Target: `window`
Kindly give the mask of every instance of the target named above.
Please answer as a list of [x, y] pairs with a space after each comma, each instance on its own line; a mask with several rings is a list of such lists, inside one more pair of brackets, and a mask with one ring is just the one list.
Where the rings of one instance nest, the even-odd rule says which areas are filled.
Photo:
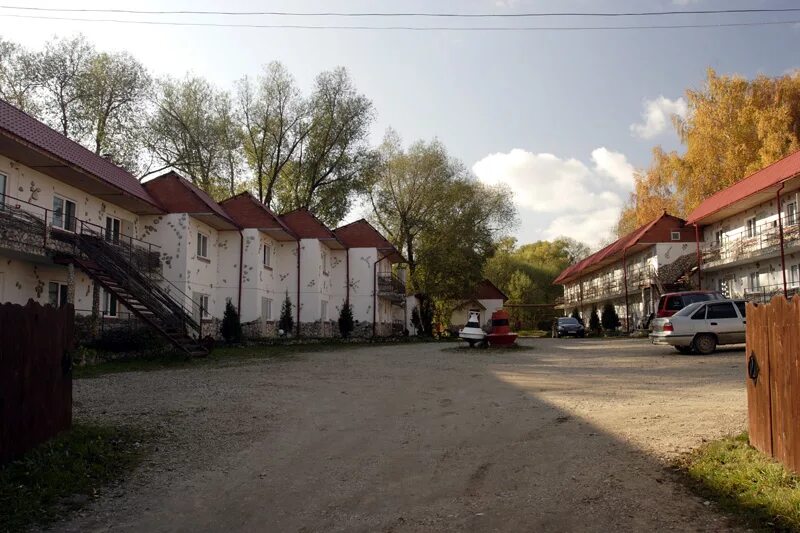
[[742, 301], [738, 301], [734, 303], [737, 307], [742, 317], [746, 317], [746, 302]]
[[272, 299], [268, 298], [262, 298], [262, 320], [266, 322], [272, 320]]
[[117, 243], [119, 242], [121, 221], [117, 218], [109, 216], [106, 216], [106, 222], [105, 237], [107, 241]]
[[109, 317], [118, 317], [118, 304], [116, 295], [113, 294], [106, 291], [104, 291], [104, 316]]
[[708, 304], [707, 309], [706, 319], [718, 319], [739, 318], [733, 304], [729, 302], [725, 302], [723, 303], [718, 303]]
[[328, 274], [327, 261], [327, 254], [324, 250], [321, 254], [322, 270], [323, 274], [327, 275]]
[[208, 237], [202, 233], [198, 232], [197, 247], [197, 257], [199, 258], [208, 259]]
[[671, 234], [671, 240], [675, 241], [679, 241], [681, 237], [680, 231], [672, 231]]
[[60, 282], [50, 282], [48, 286], [48, 290], [49, 304], [55, 307], [61, 307], [65, 305], [68, 299], [67, 294], [67, 285]]
[[7, 178], [5, 174], [0, 174], [0, 206], [4, 204], [5, 202], [5, 194]]
[[746, 237], [750, 238], [756, 236], [757, 234], [756, 218], [752, 217], [746, 221]]
[[328, 302], [323, 300], [322, 302], [321, 300], [321, 311], [320, 315], [322, 321], [327, 321], [327, 308]]
[[209, 310], [209, 296], [202, 294], [199, 296], [199, 302], [198, 302], [200, 306], [201, 316], [204, 320], [210, 317]]
[[793, 286], [798, 286], [800, 283], [800, 265], [792, 265], [790, 268], [790, 281]]
[[266, 267], [271, 267], [271, 246], [264, 244], [263, 249], [263, 265]]
[[760, 280], [759, 273], [755, 272], [749, 275], [749, 288], [752, 290], [758, 290], [760, 287]]
[[796, 202], [790, 202], [786, 204], [785, 208], [786, 216], [785, 214], [786, 221], [786, 225], [790, 226], [797, 224], [797, 207]]
[[76, 228], [76, 220], [75, 216], [76, 210], [76, 204], [69, 200], [54, 195], [53, 202], [53, 220], [52, 225], [55, 227], [74, 232]]
[[681, 309], [684, 307], [684, 303], [683, 299], [679, 296], [672, 296], [667, 300], [666, 305], [666, 309], [670, 310], [674, 310], [676, 311]]
[[717, 231], [716, 231], [714, 236], [715, 238], [715, 243], [719, 246], [722, 242], [724, 234], [723, 230], [719, 230]]
[[706, 306], [700, 306], [700, 307], [697, 311], [692, 314], [691, 319], [694, 320], [704, 320], [706, 316]]

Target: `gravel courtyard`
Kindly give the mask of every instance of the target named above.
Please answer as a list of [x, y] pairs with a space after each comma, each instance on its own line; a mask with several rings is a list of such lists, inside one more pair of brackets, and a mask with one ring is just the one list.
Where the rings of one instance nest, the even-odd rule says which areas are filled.
[[222, 367], [119, 374], [75, 381], [75, 414], [79, 420], [115, 420], [154, 428], [159, 435], [158, 448], [128, 482], [107, 492], [69, 522], [55, 525], [56, 530], [75, 531], [608, 531], [723, 531], [734, 527], [712, 507], [688, 492], [663, 465], [666, 460], [709, 439], [743, 430], [747, 419], [742, 350], [707, 356], [684, 356], [641, 340], [523, 340], [526, 349], [504, 353], [455, 350], [455, 344], [417, 344], [370, 347], [254, 361]]

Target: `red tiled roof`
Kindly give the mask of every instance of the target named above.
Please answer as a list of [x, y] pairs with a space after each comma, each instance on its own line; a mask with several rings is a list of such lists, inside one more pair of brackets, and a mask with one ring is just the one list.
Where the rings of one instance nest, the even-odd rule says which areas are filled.
[[348, 248], [375, 248], [386, 253], [390, 260], [396, 263], [405, 261], [400, 253], [393, 244], [386, 239], [379, 231], [366, 220], [362, 218], [351, 223], [342, 226], [334, 230], [336, 237]]
[[472, 298], [485, 300], [488, 299], [500, 299], [505, 302], [508, 298], [501, 290], [488, 279], [484, 279], [476, 285]]
[[170, 171], [148, 181], [143, 184], [146, 190], [170, 213], [209, 214], [217, 217], [234, 228], [239, 227], [224, 210], [206, 193], [174, 171]]
[[293, 233], [285, 223], [274, 213], [266, 206], [260, 202], [250, 192], [243, 192], [220, 202], [220, 205], [237, 224], [243, 228], [254, 228], [264, 230], [273, 230], [285, 232], [289, 236], [293, 237]]
[[282, 222], [287, 226], [300, 238], [331, 240], [337, 240], [335, 234], [314, 215], [306, 208], [299, 208], [295, 210], [279, 216]]
[[[593, 254], [567, 268], [554, 280], [553, 284], [561, 284], [574, 278], [583, 272], [604, 261], [609, 260], [621, 255], [623, 251], [639, 243], [649, 243], [666, 242], [670, 240], [664, 236], [663, 230], [681, 230], [681, 242], [689, 240], [684, 229], [685, 222], [681, 219], [665, 213], [655, 219], [624, 236]], [[656, 231], [658, 226], [665, 222], [669, 223], [660, 231]]]
[[127, 171], [91, 151], [3, 100], [0, 100], [0, 129], [52, 156], [67, 163], [116, 188], [138, 199], [158, 208], [158, 204], [143, 187], [139, 180]]
[[716, 193], [702, 202], [699, 206], [692, 211], [687, 218], [687, 223], [694, 224], [722, 209], [730, 205], [796, 176], [800, 173], [800, 151], [796, 151], [788, 156], [756, 172], [736, 183]]

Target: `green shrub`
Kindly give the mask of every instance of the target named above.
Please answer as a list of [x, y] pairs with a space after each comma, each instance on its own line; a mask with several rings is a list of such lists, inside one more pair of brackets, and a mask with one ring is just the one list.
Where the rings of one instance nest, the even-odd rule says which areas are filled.
[[603, 308], [601, 322], [603, 329], [611, 333], [621, 326], [621, 322], [614, 306], [610, 303], [606, 303]]
[[597, 308], [596, 306], [593, 306], [591, 311], [589, 323], [589, 329], [593, 334], [599, 334], [601, 330], [601, 324]]
[[221, 326], [221, 334], [227, 344], [237, 344], [241, 342], [242, 338], [242, 327], [239, 315], [236, 309], [229, 299], [226, 303], [225, 309]]
[[580, 312], [577, 307], [572, 310], [571, 317], [577, 320], [581, 323], [583, 322], [582, 319]]
[[282, 330], [284, 335], [290, 335], [294, 326], [294, 321], [292, 312], [293, 306], [287, 291], [283, 302], [278, 326], [280, 330]]
[[352, 306], [348, 303], [346, 303], [342, 306], [338, 320], [338, 326], [342, 338], [348, 338], [354, 329], [354, 322], [352, 310]]

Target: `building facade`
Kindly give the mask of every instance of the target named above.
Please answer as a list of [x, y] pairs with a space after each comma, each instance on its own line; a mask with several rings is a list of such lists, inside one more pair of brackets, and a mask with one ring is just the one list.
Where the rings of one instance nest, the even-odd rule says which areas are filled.
[[198, 338], [217, 335], [226, 304], [230, 302], [238, 309], [247, 336], [262, 337], [278, 334], [276, 325], [284, 299], [290, 299], [298, 328], [290, 334], [321, 336], [337, 335], [336, 321], [345, 302], [352, 302], [361, 335], [385, 335], [397, 332], [393, 325], [402, 316], [405, 287], [396, 271], [403, 258], [374, 228], [362, 221], [333, 232], [305, 209], [277, 216], [247, 193], [217, 203], [188, 180], [172, 171], [141, 184], [135, 177], [7, 103], [0, 100], [0, 302], [25, 303], [30, 299], [55, 305], [74, 304], [77, 316], [112, 322], [134, 316], [189, 353], [202, 350]]

